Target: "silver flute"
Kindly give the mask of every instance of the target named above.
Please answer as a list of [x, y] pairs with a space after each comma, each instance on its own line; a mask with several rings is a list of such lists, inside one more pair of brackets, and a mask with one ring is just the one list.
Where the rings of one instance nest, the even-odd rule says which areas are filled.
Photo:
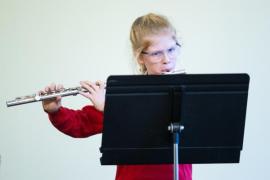
[[[35, 94], [24, 96], [18, 97], [13, 100], [7, 101], [6, 102], [7, 107], [15, 106], [29, 103], [41, 101], [45, 100], [50, 99], [56, 98], [57, 96], [66, 97], [64, 96], [76, 95], [80, 93], [81, 92], [88, 92], [87, 90], [81, 87], [76, 87], [72, 88], [64, 88], [60, 90], [47, 93]], [[173, 74], [181, 74], [185, 73], [185, 70], [183, 69], [179, 69], [181, 70], [170, 71], [172, 72], [168, 72], [162, 73], [166, 75]]]
[[57, 91], [53, 91], [48, 93], [35, 94], [24, 96], [18, 97], [13, 100], [9, 101], [6, 102], [7, 107], [8, 107], [25, 104], [34, 102], [43, 101], [43, 100], [56, 98], [57, 96], [66, 97], [64, 96], [76, 95], [80, 93], [81, 92], [88, 92], [87, 90], [81, 87], [75, 87], [73, 88], [65, 88]]

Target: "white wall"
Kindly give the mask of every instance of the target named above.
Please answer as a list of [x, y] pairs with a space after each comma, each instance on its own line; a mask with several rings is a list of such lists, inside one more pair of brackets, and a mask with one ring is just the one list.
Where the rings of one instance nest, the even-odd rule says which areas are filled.
[[[86, 139], [73, 139], [57, 131], [49, 122], [39, 103], [34, 103], [22, 106], [7, 108], [5, 102], [19, 96], [30, 94], [35, 92], [52, 82], [61, 83], [68, 87], [77, 86], [79, 80], [105, 80], [109, 74], [133, 74], [135, 68], [132, 62], [130, 47], [128, 36], [131, 24], [135, 18], [149, 12], [161, 13], [169, 17], [179, 32], [183, 44], [181, 60], [189, 73], [249, 73], [251, 78], [246, 123], [244, 146], [241, 156], [241, 164], [211, 165], [194, 165], [193, 177], [200, 180], [245, 179], [270, 179], [268, 168], [270, 146], [268, 141], [270, 137], [268, 129], [270, 125], [268, 107], [270, 90], [268, 80], [270, 65], [269, 61], [270, 39], [270, 0], [215, 0], [195, 1], [171, 0], [147, 1], [139, 0], [135, 1], [69, 0], [0, 0], [0, 78], [1, 82], [0, 111], [0, 153], [1, 157], [0, 172], [0, 180], [38, 180], [109, 179], [114, 179], [115, 167], [111, 166], [102, 167], [99, 162], [100, 155], [99, 151], [101, 135], [94, 136]], [[89, 102], [81, 97], [68, 97], [63, 99], [63, 104], [69, 107], [78, 109]]]

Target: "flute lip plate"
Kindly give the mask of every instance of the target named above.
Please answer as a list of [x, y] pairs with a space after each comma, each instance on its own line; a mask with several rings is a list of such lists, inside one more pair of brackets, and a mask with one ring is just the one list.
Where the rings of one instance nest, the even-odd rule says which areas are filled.
[[161, 73], [165, 75], [170, 74], [182, 74], [186, 73], [185, 69], [181, 69], [177, 70], [168, 72], [166, 72]]

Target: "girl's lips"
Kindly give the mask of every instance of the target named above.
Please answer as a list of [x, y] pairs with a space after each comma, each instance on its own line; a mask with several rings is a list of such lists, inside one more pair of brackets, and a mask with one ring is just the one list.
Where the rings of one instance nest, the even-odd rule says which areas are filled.
[[173, 72], [173, 70], [164, 70], [160, 73], [163, 74], [169, 74]]
[[173, 71], [173, 69], [169, 68], [165, 68], [167, 69], [162, 69], [162, 73], [168, 73]]

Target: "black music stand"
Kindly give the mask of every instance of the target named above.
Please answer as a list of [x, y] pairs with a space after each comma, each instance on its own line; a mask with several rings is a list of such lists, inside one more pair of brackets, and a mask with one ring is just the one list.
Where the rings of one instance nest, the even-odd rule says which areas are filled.
[[[106, 100], [104, 114], [104, 126], [102, 138], [102, 144], [100, 150], [102, 154], [101, 161], [101, 165], [156, 164], [173, 163], [177, 159], [181, 163], [239, 163], [240, 155], [243, 145], [245, 119], [248, 93], [249, 77], [247, 74], [180, 74], [178, 75], [156, 75], [110, 76], [107, 81], [106, 94]], [[173, 132], [175, 126], [179, 133], [180, 127], [185, 127], [181, 133], [180, 144], [173, 146], [173, 139], [177, 140], [179, 134], [172, 136], [171, 132]], [[179, 147], [179, 154], [172, 150]], [[168, 130], [169, 125], [171, 131]]]

